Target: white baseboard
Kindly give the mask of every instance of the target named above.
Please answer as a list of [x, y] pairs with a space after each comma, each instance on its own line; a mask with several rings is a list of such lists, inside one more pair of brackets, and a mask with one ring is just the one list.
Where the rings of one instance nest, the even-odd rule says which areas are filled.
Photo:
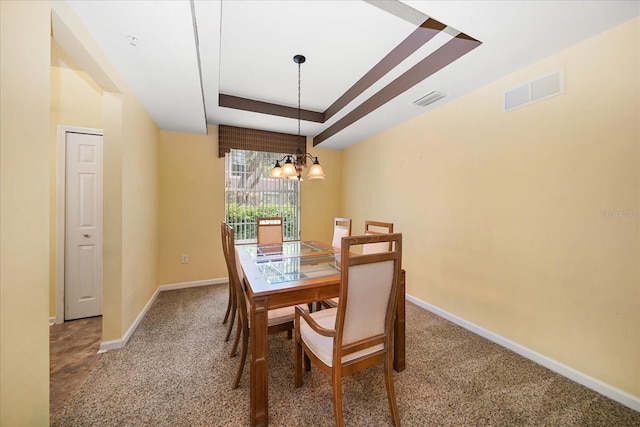
[[144, 317], [159, 293], [159, 289], [156, 289], [147, 303], [138, 315], [130, 327], [121, 339], [105, 341], [101, 342], [98, 354], [103, 353], [110, 350], [122, 348], [124, 347], [135, 330]]
[[180, 289], [217, 284], [225, 283], [229, 280], [226, 278], [219, 279], [214, 279], [180, 283], [174, 284], [160, 285], [156, 290], [147, 303], [141, 311], [125, 334], [121, 339], [105, 341], [101, 342], [98, 354], [100, 354], [110, 350], [122, 348], [124, 347], [134, 332], [161, 291]]
[[55, 325], [56, 318], [55, 316], [53, 317], [49, 317], [49, 326], [51, 326]]
[[211, 285], [224, 283], [228, 283], [228, 278], [220, 278], [218, 279], [201, 280], [199, 281], [185, 282], [173, 284], [167, 284], [159, 286], [159, 290], [162, 291], [181, 289], [194, 287]]
[[636, 411], [640, 411], [640, 397], [636, 396], [630, 394], [574, 369], [564, 364], [507, 339], [490, 331], [476, 325], [448, 312], [407, 294], [406, 299], [415, 304], [468, 330], [510, 350], [561, 375]]

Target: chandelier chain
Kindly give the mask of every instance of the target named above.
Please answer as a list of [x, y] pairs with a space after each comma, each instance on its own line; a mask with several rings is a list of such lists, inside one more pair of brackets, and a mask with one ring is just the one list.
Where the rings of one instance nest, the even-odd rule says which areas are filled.
[[302, 64], [298, 63], [298, 136], [300, 136], [300, 107], [301, 101], [300, 103], [301, 97], [301, 65]]

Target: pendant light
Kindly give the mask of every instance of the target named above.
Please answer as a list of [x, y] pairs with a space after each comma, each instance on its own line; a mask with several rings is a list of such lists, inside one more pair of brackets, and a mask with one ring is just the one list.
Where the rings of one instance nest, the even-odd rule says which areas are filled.
[[[317, 158], [308, 153], [303, 154], [302, 149], [298, 146], [296, 150], [293, 154], [288, 155], [277, 161], [268, 178], [295, 179], [302, 181], [302, 173], [303, 169], [306, 164], [307, 158], [313, 161], [313, 162], [307, 173], [307, 179], [326, 179], [323, 170]], [[300, 114], [301, 110], [300, 106], [301, 90], [300, 78], [301, 74], [301, 64], [305, 62], [306, 58], [302, 55], [295, 55], [292, 60], [298, 64], [298, 136], [300, 136]], [[284, 166], [279, 164], [284, 161]]]

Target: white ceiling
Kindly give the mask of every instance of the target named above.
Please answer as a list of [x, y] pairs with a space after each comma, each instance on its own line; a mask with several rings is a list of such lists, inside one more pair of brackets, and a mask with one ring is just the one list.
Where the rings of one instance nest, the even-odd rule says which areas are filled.
[[[452, 100], [461, 95], [578, 42], [640, 15], [640, 1], [408, 1], [319, 0], [247, 1], [231, 0], [129, 1], [68, 1], [73, 9], [135, 93], [160, 128], [164, 130], [205, 134], [207, 124], [222, 124], [296, 134], [298, 120], [218, 106], [219, 93], [297, 108], [298, 65], [291, 60], [295, 54], [303, 54], [308, 59], [301, 66], [301, 108], [323, 112], [369, 70], [428, 18], [436, 19], [448, 27], [381, 78], [324, 123], [301, 121], [301, 133], [314, 138], [459, 32], [481, 41], [481, 45], [322, 142], [321, 148], [341, 149]], [[411, 103], [434, 89], [448, 94], [445, 98], [427, 107], [417, 107]], [[129, 34], [138, 38], [136, 46], [130, 45]]]

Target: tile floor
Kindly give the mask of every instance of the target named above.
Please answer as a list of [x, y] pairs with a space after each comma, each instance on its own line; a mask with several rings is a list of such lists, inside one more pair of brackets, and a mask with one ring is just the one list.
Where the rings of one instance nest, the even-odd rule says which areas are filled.
[[67, 321], [62, 324], [50, 326], [50, 422], [64, 405], [67, 399], [75, 393], [88, 375], [99, 358], [98, 352], [102, 336], [102, 316]]

